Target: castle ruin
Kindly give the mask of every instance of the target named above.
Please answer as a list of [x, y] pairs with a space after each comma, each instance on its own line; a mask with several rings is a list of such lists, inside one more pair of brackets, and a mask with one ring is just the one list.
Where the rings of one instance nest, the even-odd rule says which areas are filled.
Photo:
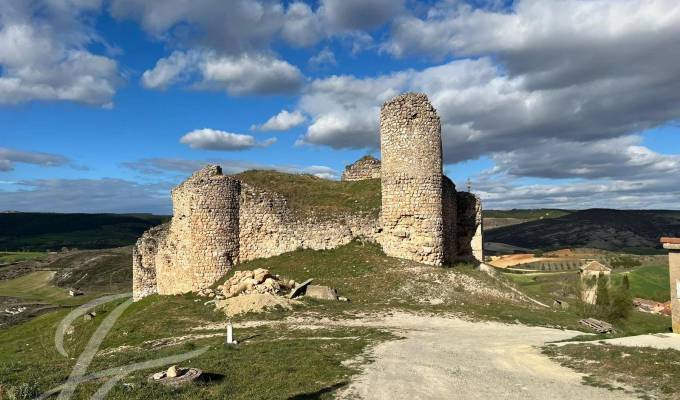
[[137, 242], [133, 251], [133, 296], [136, 301], [151, 294], [178, 294], [207, 288], [219, 279], [236, 263], [254, 259], [270, 257], [301, 248], [319, 250], [335, 248], [358, 238], [378, 242], [387, 255], [433, 265], [451, 265], [457, 261], [483, 262], [481, 201], [469, 192], [457, 192], [454, 183], [442, 173], [441, 125], [437, 113], [424, 94], [407, 93], [394, 98], [383, 105], [380, 118], [381, 154], [382, 162], [367, 156], [346, 168], [343, 181], [381, 178], [381, 216], [357, 212], [320, 217], [298, 215], [291, 210], [284, 196], [261, 187], [255, 187], [232, 177], [223, 175], [219, 166], [208, 165], [172, 190], [173, 218], [169, 223], [150, 229]]
[[342, 181], [357, 181], [371, 179], [379, 179], [381, 176], [381, 161], [369, 155], [367, 155], [358, 160], [353, 164], [346, 166], [341, 178]]

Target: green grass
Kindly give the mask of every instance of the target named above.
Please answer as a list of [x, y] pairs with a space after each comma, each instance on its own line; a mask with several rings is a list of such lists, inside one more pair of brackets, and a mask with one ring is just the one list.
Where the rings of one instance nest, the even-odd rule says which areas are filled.
[[[636, 297], [663, 302], [670, 300], [670, 284], [668, 266], [644, 266], [628, 272], [629, 276], [631, 294]], [[621, 281], [623, 274], [614, 274], [612, 279], [617, 285]]]
[[27, 300], [50, 302], [54, 302], [62, 300], [68, 299], [68, 295], [67, 290], [55, 287], [51, 283], [55, 273], [54, 271], [36, 271], [20, 277], [8, 280], [0, 281], [0, 296], [9, 297], [15, 297]]
[[21, 252], [0, 252], [0, 265], [4, 264], [8, 264], [17, 262], [38, 259], [43, 257], [47, 254], [43, 252], [35, 252], [23, 251]]
[[[291, 311], [279, 310], [261, 314], [247, 314], [232, 318], [240, 345], [236, 348], [225, 347], [221, 330], [197, 330], [193, 328], [227, 321], [224, 314], [202, 304], [206, 299], [191, 294], [175, 296], [150, 296], [130, 306], [104, 340], [101, 349], [120, 350], [96, 357], [90, 371], [186, 352], [207, 345], [210, 351], [181, 365], [201, 368], [216, 379], [210, 384], [192, 386], [172, 393], [145, 380], [150, 370], [136, 372], [122, 381], [134, 385], [133, 391], [117, 385], [108, 398], [115, 399], [179, 398], [184, 399], [222, 398], [239, 399], [331, 399], [334, 391], [348, 382], [356, 370], [342, 362], [356, 357], [366, 351], [367, 347], [393, 337], [375, 328], [351, 327], [329, 324], [317, 329], [309, 329], [291, 324], [243, 326], [249, 320], [270, 320], [283, 321], [290, 316], [326, 319], [354, 318], [361, 313], [382, 315], [397, 310], [464, 316], [474, 319], [578, 329], [578, 308], [567, 310], [546, 309], [474, 294], [451, 283], [450, 274], [470, 276], [488, 288], [501, 288], [496, 280], [464, 264], [449, 268], [428, 267], [408, 261], [387, 257], [376, 244], [353, 242], [345, 246], [325, 251], [301, 250], [262, 260], [256, 260], [238, 265], [238, 269], [268, 268], [274, 273], [300, 281], [313, 277], [315, 283], [334, 287], [352, 301], [346, 303], [305, 299]], [[68, 311], [63, 309], [39, 316], [27, 322], [0, 330], [0, 386], [14, 390], [22, 388], [35, 395], [64, 382], [75, 361], [57, 355], [53, 343], [56, 326]], [[66, 350], [74, 356], [80, 353], [99, 323], [120, 301], [97, 307], [97, 317], [92, 321], [76, 320], [74, 334], [66, 337]], [[669, 319], [634, 312], [630, 319], [617, 325], [625, 333], [657, 332], [667, 330]], [[53, 289], [46, 280], [32, 278], [3, 284], [15, 295], [37, 295], [47, 299]], [[53, 265], [56, 270], [69, 268], [103, 252], [77, 252]], [[172, 345], [156, 348], [149, 341], [201, 333], [220, 334], [215, 337], [194, 337]], [[104, 381], [85, 383], [76, 392], [75, 399], [88, 399]], [[527, 281], [515, 283], [540, 297], [540, 286], [554, 283], [532, 281], [520, 276]], [[428, 298], [443, 298], [442, 304], [430, 305]], [[112, 257], [111, 272], [123, 265]], [[75, 270], [80, 274], [84, 271], [82, 266]], [[128, 351], [120, 346], [133, 346]]]
[[376, 179], [352, 182], [336, 181], [320, 178], [306, 174], [289, 174], [273, 171], [253, 170], [234, 175], [239, 179], [250, 185], [285, 196], [291, 209], [306, 214], [312, 213], [320, 217], [336, 214], [340, 212], [363, 212], [377, 215], [381, 202], [381, 193], [380, 180]]
[[[559, 312], [569, 314], [574, 322], [589, 316], [583, 305], [578, 299], [576, 291], [576, 284], [579, 277], [576, 271], [568, 272], [525, 274], [503, 274], [506, 278], [513, 282], [525, 293], [547, 304], [552, 304], [554, 299], [566, 300], [570, 305], [568, 310]], [[609, 320], [617, 331], [616, 336], [625, 336], [649, 333], [669, 332], [671, 324], [670, 317], [633, 311], [627, 319], [615, 320]], [[642, 286], [644, 281], [635, 276], [630, 276], [631, 291], [635, 295], [634, 285]], [[619, 284], [621, 275], [615, 274], [613, 280], [613, 284]], [[588, 330], [577, 324], [573, 327], [578, 330]], [[637, 270], [643, 270], [651, 267], [642, 267]], [[590, 336], [587, 340], [593, 340]]]
[[[205, 346], [210, 346], [209, 352], [180, 365], [200, 368], [214, 380], [210, 383], [194, 385], [174, 392], [145, 380], [152, 371], [137, 371], [122, 381], [134, 385], [134, 390], [130, 391], [118, 384], [109, 394], [108, 399], [138, 399], [161, 398], [196, 399], [215, 398], [248, 399], [332, 398], [332, 391], [347, 383], [356, 370], [342, 363], [361, 354], [368, 346], [392, 336], [377, 329], [357, 327], [332, 327], [312, 330], [286, 326], [246, 328], [239, 329], [237, 323], [235, 334], [241, 342], [237, 348], [224, 346], [224, 332], [208, 331], [221, 334], [217, 337], [194, 340], [174, 346], [153, 348], [144, 345], [144, 341], [190, 333], [189, 328], [212, 322], [226, 321], [224, 315], [194, 301], [194, 296], [152, 296], [132, 305], [118, 321], [102, 345], [102, 350], [125, 345], [136, 346], [134, 351], [122, 351], [96, 357], [89, 371], [96, 371], [112, 367], [186, 352]], [[12, 391], [26, 383], [33, 396], [64, 382], [75, 361], [60, 357], [53, 348], [54, 329], [66, 311], [60, 311], [38, 317], [27, 323], [0, 332], [0, 386]], [[118, 303], [98, 307], [98, 316], [92, 321], [77, 320], [74, 334], [67, 336], [66, 347], [69, 354], [77, 355], [84, 347], [97, 325]], [[89, 399], [104, 380], [80, 385], [73, 399]]]
[[543, 352], [561, 364], [588, 375], [584, 378], [584, 383], [596, 386], [614, 388], [624, 386], [637, 388], [637, 394], [643, 398], [649, 398], [672, 399], [677, 399], [677, 395], [680, 391], [680, 376], [678, 366], [680, 362], [680, 352], [675, 350], [604, 345], [580, 344], [571, 344], [560, 347], [554, 346], [544, 347]]

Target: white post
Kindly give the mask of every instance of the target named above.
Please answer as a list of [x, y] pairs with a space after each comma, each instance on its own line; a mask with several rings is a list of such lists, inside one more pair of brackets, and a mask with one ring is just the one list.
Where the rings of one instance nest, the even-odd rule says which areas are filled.
[[233, 327], [230, 321], [229, 321], [227, 325], [227, 344], [233, 344]]

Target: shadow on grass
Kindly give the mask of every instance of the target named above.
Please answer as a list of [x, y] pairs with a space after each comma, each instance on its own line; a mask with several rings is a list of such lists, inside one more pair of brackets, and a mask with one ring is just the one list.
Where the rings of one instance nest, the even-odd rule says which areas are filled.
[[341, 382], [321, 389], [315, 392], [311, 393], [305, 393], [296, 395], [288, 398], [288, 400], [313, 400], [320, 399], [323, 394], [331, 393], [347, 385], [349, 383], [345, 381], [346, 382]]
[[219, 383], [223, 381], [225, 377], [224, 375], [220, 374], [203, 372], [199, 378], [198, 377], [197, 382], [204, 384], [210, 384]]

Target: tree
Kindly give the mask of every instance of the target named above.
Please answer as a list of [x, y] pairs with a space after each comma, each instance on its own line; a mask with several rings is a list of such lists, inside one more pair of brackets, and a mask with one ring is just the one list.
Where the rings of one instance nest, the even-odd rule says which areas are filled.
[[605, 273], [600, 273], [597, 280], [596, 299], [596, 304], [601, 308], [608, 308], [610, 303], [608, 285], [609, 281], [608, 277], [603, 274]]
[[610, 318], [619, 319], [624, 319], [629, 316], [632, 305], [632, 296], [630, 292], [630, 286], [628, 278], [628, 274], [625, 274], [621, 283], [612, 294], [611, 305], [609, 314]]
[[628, 273], [625, 273], [622, 280], [622, 287], [627, 291], [629, 291], [630, 287]]

